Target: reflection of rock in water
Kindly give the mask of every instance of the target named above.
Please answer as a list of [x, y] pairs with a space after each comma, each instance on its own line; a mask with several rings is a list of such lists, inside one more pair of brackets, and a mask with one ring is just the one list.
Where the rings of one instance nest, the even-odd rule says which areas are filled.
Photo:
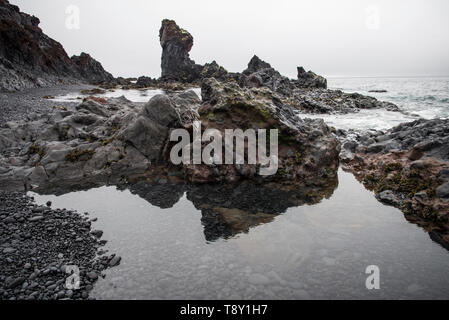
[[172, 208], [181, 198], [185, 192], [186, 188], [183, 184], [163, 184], [145, 181], [140, 181], [127, 187], [131, 193], [135, 194], [146, 200], [153, 205], [165, 209]]
[[[246, 180], [232, 184], [202, 184], [196, 185], [170, 182], [160, 183], [142, 180], [129, 184], [116, 182], [118, 190], [128, 189], [131, 193], [139, 196], [155, 206], [165, 209], [172, 208], [182, 197], [187, 191], [187, 197], [202, 214], [201, 222], [204, 227], [204, 233], [207, 241], [214, 241], [220, 238], [230, 238], [239, 233], [246, 233], [251, 228], [273, 221], [276, 216], [286, 212], [288, 208], [300, 206], [307, 204], [316, 204], [324, 198], [330, 198], [338, 184], [338, 177], [330, 178], [324, 186], [318, 187], [286, 187], [275, 183], [267, 184], [260, 184]], [[43, 194], [55, 194], [59, 195], [70, 192], [86, 190], [104, 185], [105, 181], [90, 182], [92, 183], [54, 185], [34, 191]]]
[[202, 223], [204, 227], [205, 236], [207, 241], [212, 241], [222, 238], [228, 238], [243, 232], [248, 232], [250, 228], [273, 221], [276, 215], [282, 214], [289, 208], [303, 205], [316, 203], [327, 197], [331, 196], [337, 185], [336, 179], [325, 188], [308, 188], [292, 190], [283, 190], [275, 185], [265, 185], [257, 184], [247, 181], [236, 184], [212, 185], [197, 185], [188, 187], [187, 197], [202, 213]]
[[214, 241], [220, 238], [229, 238], [243, 232], [248, 232], [250, 228], [273, 221], [276, 216], [285, 212], [291, 207], [317, 203], [324, 198], [330, 198], [338, 183], [337, 177], [329, 179], [325, 187], [287, 189], [283, 186], [275, 184], [264, 185], [245, 180], [234, 184], [201, 184], [197, 185], [176, 183], [158, 183], [146, 181], [140, 181], [132, 184], [119, 187], [121, 189], [128, 189], [134, 194], [138, 195], [153, 205], [165, 209], [173, 207], [187, 191], [187, 197], [202, 214], [201, 222], [204, 227], [204, 233], [207, 241]]

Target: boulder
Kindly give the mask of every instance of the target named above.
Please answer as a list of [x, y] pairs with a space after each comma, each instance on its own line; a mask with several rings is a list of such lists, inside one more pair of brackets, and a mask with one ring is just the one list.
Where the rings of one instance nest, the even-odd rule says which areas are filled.
[[161, 94], [155, 96], [144, 106], [142, 114], [143, 115], [151, 119], [158, 124], [167, 127], [180, 127], [180, 117], [178, 112], [175, 108], [171, 102], [170, 98], [165, 95]]
[[146, 116], [141, 115], [134, 120], [121, 134], [121, 139], [129, 143], [150, 160], [157, 160], [159, 159], [164, 145], [168, 135], [168, 128], [161, 125]]

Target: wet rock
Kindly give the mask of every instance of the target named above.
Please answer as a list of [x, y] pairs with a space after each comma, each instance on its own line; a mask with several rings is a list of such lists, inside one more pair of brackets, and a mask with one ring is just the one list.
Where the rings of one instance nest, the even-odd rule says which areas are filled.
[[[84, 297], [76, 292], [66, 291], [64, 286], [67, 276], [65, 267], [60, 265], [65, 257], [70, 257], [70, 261], [65, 261], [70, 265], [78, 265], [82, 275], [93, 273], [98, 274], [109, 266], [98, 263], [96, 252], [101, 243], [98, 239], [90, 235], [90, 226], [81, 215], [75, 212], [63, 210], [53, 210], [46, 207], [40, 223], [31, 223], [27, 220], [16, 220], [9, 230], [0, 229], [0, 243], [11, 242], [15, 247], [2, 248], [0, 256], [0, 294], [2, 298], [7, 296], [16, 300], [31, 299], [38, 300], [63, 299], [70, 298], [75, 300], [88, 298], [88, 291]], [[23, 192], [10, 192], [0, 191], [0, 212], [17, 212], [24, 216], [30, 215], [33, 209], [43, 208], [35, 205], [30, 197], [25, 196]], [[89, 282], [93, 285], [98, 277], [91, 276]], [[74, 242], [74, 236], [80, 237], [81, 242]], [[60, 260], [55, 260], [57, 256]]]
[[44, 217], [42, 216], [36, 216], [29, 218], [28, 221], [32, 222], [36, 222], [44, 219]]
[[377, 197], [381, 202], [392, 205], [399, 205], [400, 203], [400, 202], [393, 192], [391, 190], [387, 190], [378, 194]]
[[449, 182], [446, 183], [440, 186], [436, 189], [436, 195], [440, 198], [449, 198]]
[[103, 234], [103, 231], [99, 230], [93, 230], [95, 231], [91, 231], [91, 234], [96, 237], [99, 238], [101, 238]]
[[109, 262], [109, 266], [112, 267], [119, 265], [121, 261], [121, 257], [117, 256], [114, 256]]
[[98, 274], [96, 272], [92, 271], [88, 273], [87, 272], [87, 277], [91, 280], [97, 280], [98, 278]]
[[25, 280], [25, 278], [23, 277], [20, 277], [16, 278], [10, 278], [9, 281], [7, 279], [6, 284], [6, 288], [11, 289], [13, 289], [21, 285]]
[[445, 199], [449, 198], [449, 183], [445, 177], [446, 172], [449, 167], [449, 138], [449, 119], [437, 119], [427, 120], [424, 119], [401, 124], [385, 132], [375, 132], [367, 133], [356, 140], [359, 144], [354, 158], [344, 164], [369, 189], [375, 191], [379, 200], [402, 209], [408, 219], [430, 229], [439, 227], [433, 231], [441, 233], [441, 240], [449, 243], [449, 239], [446, 235], [449, 230], [449, 202]]
[[15, 248], [6, 248], [2, 250], [3, 254], [8, 254], [13, 253], [17, 251]]

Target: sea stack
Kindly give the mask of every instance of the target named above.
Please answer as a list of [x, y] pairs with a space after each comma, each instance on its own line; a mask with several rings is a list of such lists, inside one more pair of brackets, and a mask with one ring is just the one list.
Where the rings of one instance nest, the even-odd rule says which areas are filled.
[[159, 33], [160, 41], [163, 50], [162, 55], [162, 65], [161, 63], [162, 72], [161, 76], [163, 80], [169, 80], [191, 82], [198, 79], [202, 68], [200, 65], [196, 65], [194, 61], [190, 59], [189, 53], [193, 46], [193, 36], [187, 31], [181, 28], [172, 20], [166, 19], [162, 21], [162, 25]]

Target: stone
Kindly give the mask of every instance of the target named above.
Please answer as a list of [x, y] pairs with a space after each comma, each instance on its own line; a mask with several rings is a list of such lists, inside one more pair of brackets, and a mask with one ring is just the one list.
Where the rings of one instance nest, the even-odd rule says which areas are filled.
[[442, 198], [449, 198], [449, 182], [447, 182], [441, 185], [436, 189], [436, 193], [437, 197]]
[[165, 127], [179, 127], [181, 122], [179, 114], [172, 104], [170, 99], [165, 95], [161, 94], [153, 97], [144, 107], [142, 114], [147, 117], [155, 121], [156, 123]]
[[101, 238], [103, 234], [103, 231], [99, 230], [93, 230], [95, 231], [91, 231], [91, 234], [98, 238]]
[[380, 193], [376, 196], [380, 201], [390, 205], [399, 205], [400, 203], [400, 202], [395, 195], [391, 190], [387, 190]]
[[6, 248], [4, 249], [3, 250], [3, 254], [8, 254], [13, 253], [17, 251], [15, 248]]
[[150, 160], [156, 160], [160, 158], [163, 147], [168, 135], [168, 128], [161, 125], [145, 116], [140, 116], [130, 124], [121, 134], [123, 140], [129, 143]]
[[28, 221], [32, 222], [36, 222], [44, 219], [44, 217], [42, 216], [36, 216], [29, 218]]
[[109, 266], [112, 267], [119, 265], [121, 261], [121, 257], [117, 256], [114, 256], [109, 262]]
[[13, 278], [6, 282], [6, 287], [10, 289], [13, 289], [21, 285], [22, 285], [25, 280], [25, 278], [23, 277], [19, 277], [17, 278]]
[[91, 280], [97, 280], [98, 278], [98, 274], [96, 272], [92, 271], [87, 273], [87, 277]]

